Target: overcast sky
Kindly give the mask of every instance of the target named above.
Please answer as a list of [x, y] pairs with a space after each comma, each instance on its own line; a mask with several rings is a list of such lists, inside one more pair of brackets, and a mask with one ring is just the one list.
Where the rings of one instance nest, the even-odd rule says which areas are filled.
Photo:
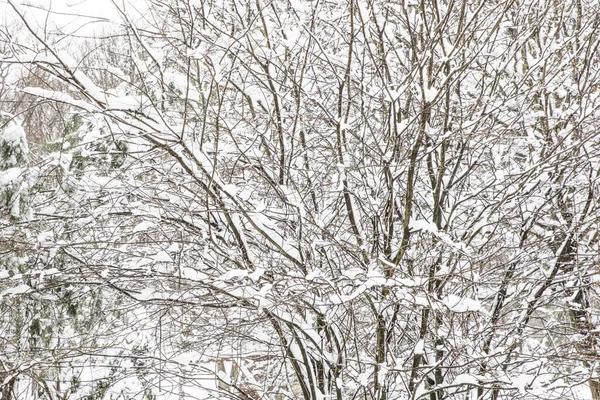
[[[59, 32], [69, 35], [88, 36], [100, 35], [109, 32], [114, 29], [115, 23], [120, 23], [120, 16], [114, 3], [110, 0], [13, 0], [25, 10], [30, 20], [35, 20], [41, 30], [49, 34], [55, 34]], [[15, 16], [7, 0], [0, 0], [0, 15], [4, 15], [8, 22]], [[129, 13], [136, 14], [130, 0], [126, 0], [125, 6]], [[114, 0], [121, 8], [124, 0]]]

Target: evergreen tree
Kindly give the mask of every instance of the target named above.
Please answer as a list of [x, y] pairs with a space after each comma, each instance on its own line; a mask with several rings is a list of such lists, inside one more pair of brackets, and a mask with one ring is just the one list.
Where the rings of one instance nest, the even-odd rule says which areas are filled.
[[28, 161], [28, 155], [29, 151], [25, 133], [18, 120], [9, 114], [4, 113], [0, 113], [0, 207], [9, 211], [10, 216], [14, 219], [21, 219], [26, 211], [27, 186], [23, 179], [23, 173]]

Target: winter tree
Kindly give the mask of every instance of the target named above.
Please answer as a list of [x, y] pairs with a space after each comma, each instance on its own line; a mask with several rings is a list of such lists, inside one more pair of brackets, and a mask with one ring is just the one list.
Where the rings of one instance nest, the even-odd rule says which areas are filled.
[[[60, 136], [47, 144], [19, 182], [29, 189], [28, 216], [3, 219], [2, 251], [21, 254], [19, 272], [3, 267], [1, 301], [14, 309], [3, 314], [2, 328], [14, 338], [0, 343], [2, 398], [305, 399], [600, 399], [598, 265], [600, 260], [598, 207], [599, 133], [598, 81], [599, 7], [596, 1], [333, 1], [157, 0], [113, 5], [118, 13], [114, 35], [87, 39], [79, 51], [63, 48], [63, 36], [42, 31], [18, 0], [9, 0], [11, 15], [22, 23], [21, 33], [1, 62], [43, 72], [43, 84], [19, 84], [19, 92], [70, 109]], [[15, 314], [28, 323], [26, 336], [18, 323]], [[2, 38], [13, 38], [7, 26]]]

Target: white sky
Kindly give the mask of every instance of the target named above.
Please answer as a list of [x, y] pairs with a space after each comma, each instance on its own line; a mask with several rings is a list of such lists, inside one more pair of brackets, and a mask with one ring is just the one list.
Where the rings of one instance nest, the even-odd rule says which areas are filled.
[[[116, 23], [120, 23], [121, 18], [112, 0], [13, 0], [26, 11], [28, 19], [36, 21], [39, 30], [51, 35], [60, 32], [67, 35], [88, 36], [100, 35], [112, 31]], [[7, 0], [0, 0], [0, 15], [4, 15], [4, 19], [1, 23], [9, 22], [16, 17]], [[136, 13], [128, 0], [125, 8], [130, 12]], [[123, 8], [123, 0], [115, 0], [119, 6]]]

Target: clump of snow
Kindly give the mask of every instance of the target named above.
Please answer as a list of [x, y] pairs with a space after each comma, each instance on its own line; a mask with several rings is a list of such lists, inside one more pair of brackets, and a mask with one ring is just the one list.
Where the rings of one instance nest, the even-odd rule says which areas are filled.
[[13, 122], [10, 122], [5, 129], [2, 130], [1, 139], [5, 142], [14, 146], [19, 146], [24, 136], [24, 132], [22, 128], [17, 124]]
[[19, 122], [9, 114], [5, 113], [0, 113], [0, 169], [7, 169], [22, 166], [27, 163], [29, 150], [28, 147], [25, 133]]
[[424, 353], [424, 339], [420, 339], [416, 344], [414, 349], [414, 353], [415, 355], [419, 355]]
[[479, 380], [474, 376], [469, 374], [460, 374], [453, 380], [452, 385], [477, 385], [479, 384]]
[[481, 311], [481, 304], [478, 300], [467, 298], [462, 298], [455, 295], [447, 295], [442, 301], [451, 311], [459, 313]]
[[247, 270], [239, 269], [234, 269], [226, 272], [221, 278], [224, 281], [228, 281], [232, 280], [236, 278], [243, 278], [248, 276], [248, 272]]
[[321, 273], [319, 270], [314, 270], [310, 272], [305, 276], [305, 278], [306, 280], [311, 281], [316, 280], [314, 279], [318, 278]]
[[142, 221], [142, 222], [136, 225], [133, 229], [133, 233], [141, 232], [146, 231], [154, 227], [155, 225], [155, 223], [147, 221]]
[[249, 274], [248, 275], [248, 276], [252, 281], [257, 282], [263, 274], [264, 274], [265, 270], [261, 268], [256, 268], [255, 271]]
[[77, 100], [65, 93], [60, 92], [56, 91], [48, 90], [37, 87], [28, 87], [23, 89], [22, 88], [22, 92], [35, 96], [74, 106], [90, 112], [95, 111], [95, 107], [85, 101]]
[[19, 182], [19, 178], [22, 172], [21, 168], [15, 167], [0, 172], [0, 190], [14, 187], [15, 184]]
[[365, 271], [359, 268], [349, 268], [351, 269], [344, 270], [342, 271], [342, 275], [350, 279], [354, 279], [358, 276], [365, 273]]
[[413, 231], [423, 231], [427, 232], [436, 233], [438, 232], [437, 226], [433, 223], [429, 222], [425, 220], [414, 220], [409, 223], [409, 228]]
[[409, 223], [410, 231], [418, 231], [427, 232], [435, 236], [447, 245], [457, 250], [466, 254], [471, 254], [472, 252], [471, 248], [462, 242], [453, 240], [446, 232], [440, 231], [434, 223], [423, 220], [414, 220]]
[[530, 375], [526, 374], [522, 374], [512, 379], [512, 385], [518, 389], [519, 390], [521, 394], [526, 394], [529, 387], [535, 378], [535, 376]]
[[32, 290], [30, 289], [32, 288], [25, 284], [20, 285], [6, 290], [0, 294], [0, 297], [13, 294], [20, 294], [27, 293]]
[[144, 301], [152, 299], [155, 295], [156, 291], [152, 288], [147, 287], [142, 290], [139, 294], [140, 295], [135, 296], [137, 300]]
[[424, 88], [423, 91], [424, 96], [424, 100], [427, 102], [433, 102], [437, 96], [439, 94], [438, 93], [437, 89], [433, 88]]
[[172, 260], [171, 256], [166, 252], [164, 251], [159, 251], [153, 258], [155, 261], [160, 262], [171, 262]]

